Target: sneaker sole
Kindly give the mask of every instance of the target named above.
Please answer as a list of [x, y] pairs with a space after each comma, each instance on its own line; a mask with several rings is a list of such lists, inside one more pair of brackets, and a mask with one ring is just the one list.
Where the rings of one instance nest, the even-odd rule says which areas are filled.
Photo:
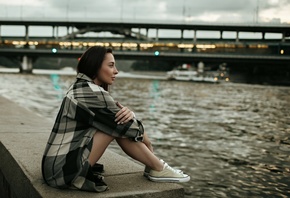
[[[148, 178], [149, 174], [149, 172], [145, 172], [144, 170], [143, 175], [144, 177]], [[177, 170], [182, 173], [184, 173], [180, 170]]]
[[147, 175], [147, 178], [152, 181], [157, 182], [169, 182], [182, 183], [190, 181], [190, 176], [183, 178], [163, 178], [153, 177], [149, 175]]

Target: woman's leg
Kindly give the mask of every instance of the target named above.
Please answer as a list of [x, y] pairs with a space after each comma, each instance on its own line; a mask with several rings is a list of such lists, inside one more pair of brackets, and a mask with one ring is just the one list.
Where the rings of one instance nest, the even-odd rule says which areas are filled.
[[97, 131], [94, 136], [93, 139], [93, 143], [90, 155], [89, 156], [88, 160], [91, 166], [93, 166], [101, 157], [108, 146], [111, 142], [111, 141], [115, 139], [115, 138], [104, 133], [99, 131]]
[[159, 171], [163, 170], [163, 164], [148, 148], [144, 143], [140, 142], [135, 142], [130, 140], [126, 138], [116, 138], [117, 143], [118, 143], [125, 153], [134, 159], [148, 166], [154, 170]]
[[[116, 138], [117, 143], [118, 143], [125, 153], [134, 159], [148, 166], [154, 170], [158, 171], [163, 169], [163, 164], [148, 148], [144, 143], [140, 142], [135, 142], [130, 140], [126, 138]], [[108, 146], [115, 138], [104, 133], [99, 131], [97, 131], [94, 136], [93, 139], [93, 143], [90, 155], [89, 156], [88, 160], [91, 166], [93, 166], [101, 157]]]

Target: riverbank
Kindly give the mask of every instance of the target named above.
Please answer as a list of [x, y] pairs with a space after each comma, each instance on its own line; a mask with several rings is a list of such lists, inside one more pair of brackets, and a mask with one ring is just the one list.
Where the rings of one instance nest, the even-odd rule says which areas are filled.
[[1, 158], [0, 163], [0, 197], [48, 197], [56, 197], [60, 198], [65, 197], [75, 198], [80, 197], [103, 197], [107, 198], [120, 197], [149, 197], [153, 198], [174, 197], [178, 198], [184, 196], [184, 191], [183, 187], [177, 184], [167, 183], [157, 183], [148, 181], [143, 175], [144, 167], [135, 163], [128, 159], [117, 154], [110, 150], [107, 150], [99, 162], [105, 165], [105, 181], [109, 186], [109, 190], [102, 193], [95, 193], [71, 190], [61, 190], [52, 188], [46, 185], [43, 180], [41, 174], [41, 159], [49, 134], [52, 124], [52, 120], [39, 116], [32, 112], [3, 97], [0, 97], [1, 114], [0, 115], [0, 154]]

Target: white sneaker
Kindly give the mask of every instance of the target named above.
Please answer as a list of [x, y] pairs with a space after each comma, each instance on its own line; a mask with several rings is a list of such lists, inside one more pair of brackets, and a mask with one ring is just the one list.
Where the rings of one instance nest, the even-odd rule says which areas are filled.
[[190, 180], [190, 176], [185, 174], [184, 173], [177, 170], [171, 167], [166, 163], [164, 163], [164, 166], [162, 171], [160, 171], [150, 170], [149, 174], [148, 175], [148, 179], [155, 182], [187, 182]]
[[[146, 165], [144, 171], [143, 176], [147, 178], [148, 178], [149, 173], [151, 170], [151, 168], [147, 166]], [[175, 170], [181, 173], [183, 173], [183, 171], [178, 169]], [[160, 159], [160, 161], [164, 164], [165, 163], [164, 160]]]

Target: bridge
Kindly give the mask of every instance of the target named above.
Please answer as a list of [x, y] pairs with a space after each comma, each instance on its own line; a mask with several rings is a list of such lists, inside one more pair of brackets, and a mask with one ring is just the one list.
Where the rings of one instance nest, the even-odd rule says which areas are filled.
[[[26, 20], [0, 20], [0, 51], [2, 56], [13, 57], [19, 56], [22, 61], [22, 70], [32, 70], [33, 66], [33, 61], [38, 57], [44, 56], [65, 57], [71, 57], [78, 58], [88, 47], [97, 45], [110, 47], [113, 49], [116, 59], [131, 59], [135, 60], [139, 59], [168, 61], [175, 62], [195, 62], [199, 61], [221, 63], [221, 62], [245, 64], [251, 64], [270, 65], [274, 66], [279, 65], [290, 67], [290, 26], [277, 24], [201, 24], [157, 22], [115, 22], [93, 21], [60, 21]], [[1, 31], [12, 26], [20, 27], [23, 34], [19, 36], [3, 35]], [[37, 35], [30, 35], [34, 27], [43, 27], [50, 31], [50, 36], [41, 34]], [[246, 37], [242, 35], [247, 33], [255, 36], [252, 37]], [[212, 35], [208, 37], [202, 37], [207, 33]]]

